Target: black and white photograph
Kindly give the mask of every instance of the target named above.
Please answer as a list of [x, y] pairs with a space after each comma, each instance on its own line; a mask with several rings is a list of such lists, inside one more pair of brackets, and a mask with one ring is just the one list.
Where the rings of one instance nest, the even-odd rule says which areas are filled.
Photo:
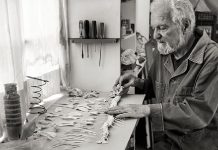
[[218, 150], [218, 0], [0, 0], [0, 150]]

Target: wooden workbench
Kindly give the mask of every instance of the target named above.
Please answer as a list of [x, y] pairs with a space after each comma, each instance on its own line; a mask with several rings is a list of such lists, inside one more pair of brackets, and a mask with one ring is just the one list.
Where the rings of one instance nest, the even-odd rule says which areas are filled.
[[[107, 144], [97, 144], [96, 142], [97, 138], [83, 143], [79, 145], [81, 146], [73, 149], [78, 150], [125, 150], [129, 140], [137, 124], [138, 119], [129, 119], [122, 121], [122, 123], [114, 126], [110, 129], [110, 135], [109, 140]], [[6, 150], [8, 148], [11, 150], [16, 150], [20, 148], [19, 145], [21, 145], [21, 147], [26, 149], [27, 148], [30, 150], [43, 150], [54, 149], [51, 147], [52, 145], [47, 139], [43, 137], [43, 138], [32, 141], [31, 140], [23, 141], [17, 141], [12, 143], [14, 144], [10, 144], [11, 146], [7, 146], [7, 144], [0, 144], [0, 150], [2, 149]], [[144, 99], [144, 95], [128, 95], [126, 96], [121, 98], [121, 102], [117, 105], [132, 104], [142, 104]], [[95, 130], [96, 132], [100, 132], [102, 131], [98, 128], [102, 126], [100, 125]], [[57, 148], [55, 148], [55, 150], [64, 149], [61, 147]], [[17, 148], [11, 148], [12, 145], [16, 147]], [[99, 124], [101, 124], [104, 122], [99, 122]], [[52, 107], [48, 109], [55, 109], [53, 108]], [[62, 129], [63, 132], [66, 129]]]

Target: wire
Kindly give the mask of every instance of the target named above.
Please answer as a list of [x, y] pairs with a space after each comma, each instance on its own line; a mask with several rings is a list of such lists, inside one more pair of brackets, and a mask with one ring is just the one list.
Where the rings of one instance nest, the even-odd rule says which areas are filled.
[[30, 76], [25, 76], [31, 79], [39, 80], [40, 81], [48, 82], [50, 81], [46, 80], [34, 77]]
[[29, 108], [30, 114], [43, 114], [47, 112], [47, 110], [44, 106], [40, 104], [42, 102], [41, 98], [42, 94], [41, 95], [42, 90], [42, 86], [46, 85], [48, 83], [46, 82], [50, 82], [48, 80], [44, 80], [39, 78], [29, 76], [25, 76], [31, 79], [36, 80], [43, 82], [42, 84], [36, 85], [34, 85], [30, 86], [36, 90], [32, 93], [36, 95], [31, 98], [37, 100], [34, 102], [30, 102], [31, 106]]

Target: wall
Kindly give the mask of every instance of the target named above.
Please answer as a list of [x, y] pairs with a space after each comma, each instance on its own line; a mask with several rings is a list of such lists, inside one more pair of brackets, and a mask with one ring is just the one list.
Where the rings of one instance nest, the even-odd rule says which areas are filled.
[[[96, 44], [96, 52], [95, 49], [95, 44], [89, 45], [90, 53], [90, 58], [86, 58], [86, 52], [83, 60], [81, 54], [81, 44], [70, 43], [71, 68], [71, 86], [83, 89], [89, 90], [110, 91], [115, 81], [120, 74], [120, 46], [119, 42], [115, 44], [103, 44], [102, 49], [102, 59], [100, 68], [99, 66], [99, 54], [100, 44]], [[106, 25], [106, 37], [111, 38], [120, 38], [120, 1], [116, 0], [68, 0], [68, 14], [69, 36], [71, 38], [79, 38], [79, 20], [84, 20], [86, 19], [91, 20], [95, 20], [98, 22], [104, 22]], [[85, 52], [86, 50], [86, 45], [83, 45]]]
[[136, 20], [135, 14], [136, 10], [136, 4], [135, 4], [137, 0], [129, 0], [131, 1], [122, 2], [122, 7], [121, 7], [122, 9], [121, 14], [121, 18], [124, 19], [128, 19], [130, 20], [130, 24], [133, 23], [135, 24]]
[[[136, 0], [129, 0], [131, 1], [122, 2], [121, 5], [121, 19], [127, 19], [131, 22], [129, 23], [132, 24], [136, 25]], [[129, 37], [124, 40], [121, 41], [121, 48], [122, 50], [131, 49], [136, 49], [136, 36], [134, 35], [130, 35]]]
[[[199, 0], [201, 1], [197, 0], [190, 0], [190, 1], [197, 12], [198, 11], [210, 11], [206, 4], [205, 4], [204, 0]], [[198, 3], [198, 1], [199, 1], [199, 2]]]
[[149, 20], [150, 16], [150, 0], [136, 0], [136, 28], [137, 32], [139, 32], [148, 39], [149, 39], [149, 26], [150, 18]]

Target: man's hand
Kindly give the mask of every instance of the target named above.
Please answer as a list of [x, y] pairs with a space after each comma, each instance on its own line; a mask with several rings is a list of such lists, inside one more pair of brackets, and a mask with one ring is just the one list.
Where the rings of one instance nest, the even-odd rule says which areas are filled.
[[129, 89], [130, 86], [134, 86], [135, 82], [137, 77], [131, 73], [127, 73], [123, 75], [118, 78], [115, 83], [113, 87], [114, 92], [115, 91], [119, 90], [116, 88], [120, 86], [117, 86], [118, 84], [122, 86], [123, 88], [122, 93], [121, 91], [120, 95], [123, 95], [127, 93]]
[[140, 118], [145, 117], [149, 115], [150, 115], [150, 107], [147, 105], [131, 104], [127, 104], [129, 105], [120, 106], [116, 106], [108, 109], [105, 113], [111, 115], [115, 115], [116, 118]]

